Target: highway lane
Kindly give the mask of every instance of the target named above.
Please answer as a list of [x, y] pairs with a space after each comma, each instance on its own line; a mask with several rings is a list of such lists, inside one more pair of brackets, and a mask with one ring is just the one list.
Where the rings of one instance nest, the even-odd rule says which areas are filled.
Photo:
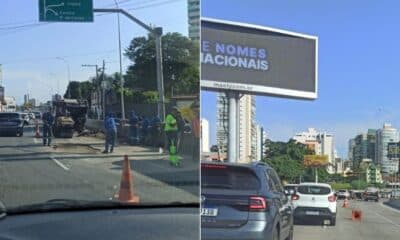
[[[56, 149], [42, 146], [41, 139], [35, 139], [33, 129], [26, 129], [24, 137], [0, 137], [0, 200], [8, 207], [40, 202], [56, 198], [62, 198], [92, 200], [103, 200], [112, 199], [119, 189], [121, 176], [122, 156], [116, 155], [104, 155], [95, 151], [84, 151], [78, 147], [72, 150]], [[168, 163], [155, 154], [147, 153], [140, 154], [130, 159], [133, 175], [135, 190], [143, 203], [157, 202], [164, 203], [175, 201], [191, 202], [198, 201], [198, 186], [186, 186], [184, 181], [180, 184], [179, 179], [187, 179], [189, 174], [193, 180], [196, 176], [192, 172], [188, 173], [184, 172], [179, 173], [179, 169], [172, 170]], [[73, 143], [75, 139], [55, 139], [54, 144]]]
[[[311, 225], [295, 225], [294, 238], [296, 240], [332, 240], [336, 239], [347, 240], [373, 240], [377, 239], [382, 240], [392, 240], [399, 239], [400, 235], [400, 211], [389, 208], [381, 203], [358, 201], [350, 201], [350, 208], [342, 208], [342, 201], [338, 201], [338, 213], [336, 226], [329, 226], [327, 227]], [[354, 208], [361, 209], [363, 215], [360, 222], [351, 220], [351, 210]]]

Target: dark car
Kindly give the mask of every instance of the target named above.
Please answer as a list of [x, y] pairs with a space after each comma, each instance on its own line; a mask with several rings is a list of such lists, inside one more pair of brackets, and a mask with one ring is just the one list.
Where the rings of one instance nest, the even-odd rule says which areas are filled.
[[366, 201], [373, 200], [377, 202], [379, 201], [379, 193], [378, 189], [374, 188], [368, 188], [364, 191], [363, 195], [363, 199]]
[[7, 135], [11, 134], [14, 136], [23, 136], [23, 131], [24, 121], [22, 117], [19, 113], [9, 112], [1, 112], [0, 115], [0, 134], [3, 135]]
[[208, 240], [213, 239], [228, 239], [232, 240], [236, 239], [269, 240], [286, 239], [291, 240], [293, 237], [293, 206], [291, 202], [285, 194], [280, 180], [275, 171], [269, 166], [263, 163], [240, 164], [222, 163], [213, 163], [202, 163], [201, 178], [202, 195], [201, 196], [201, 225], [202, 239]]

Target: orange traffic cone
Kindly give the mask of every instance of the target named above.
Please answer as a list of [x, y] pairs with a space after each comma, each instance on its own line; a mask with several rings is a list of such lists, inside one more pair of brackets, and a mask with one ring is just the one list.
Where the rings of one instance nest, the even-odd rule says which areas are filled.
[[115, 196], [119, 201], [129, 203], [139, 203], [139, 196], [135, 195], [134, 192], [133, 187], [133, 183], [131, 171], [129, 162], [128, 157], [127, 155], [124, 156], [123, 169], [121, 179], [119, 194]]
[[347, 198], [345, 198], [343, 204], [342, 208], [343, 207], [344, 208], [348, 208], [349, 207], [349, 203]]
[[361, 221], [362, 217], [362, 212], [363, 211], [354, 209], [353, 211], [352, 209], [352, 220], [355, 221]]
[[36, 127], [35, 131], [36, 130], [35, 134], [35, 138], [40, 138], [41, 137], [39, 129], [39, 126], [37, 122], [36, 123], [35, 129]]

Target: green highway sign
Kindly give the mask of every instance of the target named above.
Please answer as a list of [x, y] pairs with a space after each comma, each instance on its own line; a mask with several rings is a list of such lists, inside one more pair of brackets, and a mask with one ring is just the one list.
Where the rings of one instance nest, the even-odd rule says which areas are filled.
[[39, 21], [48, 22], [93, 22], [93, 0], [39, 0]]

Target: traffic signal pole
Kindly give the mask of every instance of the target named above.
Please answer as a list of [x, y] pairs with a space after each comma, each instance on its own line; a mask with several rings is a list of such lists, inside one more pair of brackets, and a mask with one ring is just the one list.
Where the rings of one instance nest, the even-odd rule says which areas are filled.
[[163, 72], [162, 61], [162, 41], [161, 43], [162, 35], [162, 28], [160, 27], [154, 28], [144, 23], [132, 15], [128, 12], [119, 8], [113, 9], [97, 8], [92, 10], [94, 11], [92, 12], [120, 13], [124, 15], [134, 22], [142, 27], [154, 35], [155, 39], [156, 51], [156, 60], [157, 68], [156, 66], [157, 78], [157, 83], [159, 99], [158, 104], [158, 115], [163, 122], [165, 117], [164, 94]]

